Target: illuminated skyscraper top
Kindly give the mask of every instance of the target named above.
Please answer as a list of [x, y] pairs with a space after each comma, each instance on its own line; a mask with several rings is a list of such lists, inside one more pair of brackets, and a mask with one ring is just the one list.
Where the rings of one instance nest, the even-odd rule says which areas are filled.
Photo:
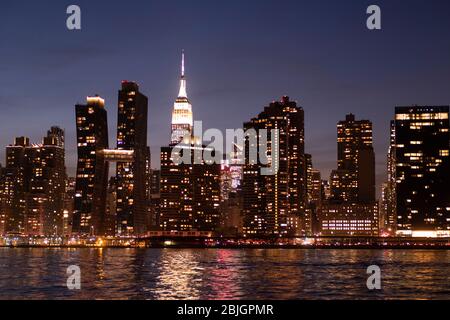
[[171, 145], [175, 145], [183, 141], [184, 138], [190, 138], [192, 133], [193, 123], [193, 117], [192, 106], [187, 96], [185, 71], [185, 67], [184, 50], [182, 53], [181, 75], [180, 82], [180, 88], [178, 96], [174, 104], [174, 107], [172, 115], [171, 136]]
[[180, 88], [178, 98], [187, 98], [186, 80], [185, 77], [185, 62], [184, 49], [182, 52], [182, 60], [181, 71]]

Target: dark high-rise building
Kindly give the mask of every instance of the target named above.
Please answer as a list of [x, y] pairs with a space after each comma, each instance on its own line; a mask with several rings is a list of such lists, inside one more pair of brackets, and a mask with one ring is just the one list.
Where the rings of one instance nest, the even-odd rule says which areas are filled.
[[372, 143], [372, 123], [367, 120], [355, 120], [354, 114], [349, 114], [344, 121], [340, 121], [337, 126], [338, 132], [338, 166], [337, 170], [333, 171], [331, 179], [332, 191], [332, 196], [337, 200], [348, 201], [371, 202], [375, 201], [375, 158]]
[[396, 107], [394, 129], [395, 148], [391, 151], [395, 154], [395, 171], [390, 174], [395, 174], [395, 180], [397, 227], [397, 234], [401, 236], [429, 236], [433, 237], [450, 235], [450, 151], [449, 106], [415, 106], [413, 107]]
[[367, 120], [355, 120], [354, 114], [346, 115], [346, 120], [338, 122], [337, 129], [338, 157], [338, 168], [332, 171], [330, 178], [331, 191], [330, 198], [322, 203], [318, 219], [320, 234], [330, 236], [377, 236], [379, 232], [379, 219], [378, 204], [375, 200], [375, 157], [372, 142], [372, 123]]
[[63, 221], [64, 200], [66, 177], [64, 159], [64, 133], [62, 129], [53, 126], [44, 139], [42, 144], [30, 144], [29, 139], [24, 137], [16, 138], [14, 144], [7, 147], [7, 167], [2, 170], [0, 181], [1, 204], [5, 223], [4, 231], [11, 233], [21, 233], [29, 235], [63, 235]]
[[391, 121], [390, 130], [390, 143], [388, 151], [387, 160], [387, 181], [382, 185], [380, 214], [380, 225], [383, 230], [383, 234], [394, 235], [396, 232], [397, 223], [396, 204], [396, 167], [395, 152], [396, 148], [395, 143], [395, 121]]
[[115, 236], [117, 232], [116, 233], [117, 219], [117, 182], [115, 177], [111, 177], [108, 184], [107, 194], [106, 211], [106, 216], [104, 225], [105, 235], [111, 236]]
[[161, 186], [160, 215], [159, 220], [161, 229], [165, 231], [216, 231], [219, 225], [220, 209], [220, 164], [211, 163], [207, 163], [202, 159], [198, 159], [194, 161], [194, 148], [201, 149], [202, 153], [205, 148], [200, 145], [192, 145], [192, 149], [188, 147], [182, 151], [191, 153], [192, 159], [191, 164], [177, 164], [172, 161], [171, 156], [173, 147], [165, 147], [161, 148]]
[[174, 163], [171, 156], [173, 147], [162, 147], [160, 155], [161, 173], [160, 191], [161, 195], [160, 206], [160, 228], [165, 231], [190, 231], [193, 227], [192, 193], [190, 187], [192, 184], [190, 178], [191, 166], [187, 165]]
[[306, 230], [308, 235], [311, 234], [313, 235], [319, 233], [320, 225], [318, 221], [322, 207], [322, 203], [325, 199], [320, 170], [313, 169], [308, 172], [308, 181], [309, 179], [308, 187], [308, 191], [307, 206], [309, 214], [309, 224], [306, 225]]
[[4, 208], [6, 220], [5, 228], [5, 232], [10, 233], [25, 233], [25, 227], [26, 202], [25, 197], [26, 189], [25, 166], [25, 148], [30, 146], [29, 138], [25, 137], [20, 137], [15, 139], [15, 143], [6, 147], [6, 166], [3, 170], [2, 187], [2, 191], [4, 198]]
[[117, 150], [133, 151], [133, 158], [132, 162], [118, 162], [116, 174], [117, 184], [117, 231], [119, 235], [139, 235], [144, 234], [147, 230], [147, 213], [149, 161], [150, 153], [147, 144], [147, 132], [148, 98], [139, 91], [139, 87], [136, 83], [124, 81], [119, 92], [118, 103], [117, 144]]
[[[266, 129], [269, 161], [275, 161], [274, 157], [277, 146], [279, 153], [278, 173], [271, 175], [262, 175], [261, 170], [264, 166], [260, 162], [256, 163], [249, 162], [250, 156], [249, 149], [251, 141], [246, 143], [245, 153], [246, 163], [243, 169], [243, 182], [242, 186], [243, 194], [244, 232], [246, 236], [281, 236], [291, 234], [300, 234], [304, 232], [306, 192], [306, 170], [304, 148], [304, 110], [286, 96], [280, 102], [273, 102], [261, 113], [255, 118], [244, 124], [244, 130], [257, 130]], [[275, 137], [276, 141], [271, 141], [271, 129], [279, 130]], [[260, 144], [261, 137], [258, 137], [258, 143], [252, 147]]]
[[88, 97], [86, 105], [76, 105], [76, 118], [77, 136], [78, 156], [75, 201], [73, 219], [72, 232], [79, 234], [93, 234], [100, 235], [104, 234], [104, 223], [106, 211], [106, 199], [108, 176], [108, 163], [105, 159], [103, 151], [108, 148], [108, 136], [107, 113], [103, 99], [97, 96], [95, 97]]
[[76, 188], [76, 177], [69, 177], [66, 182], [65, 192], [64, 199], [63, 224], [63, 235], [68, 236], [72, 235], [72, 225], [74, 209], [75, 198]]
[[42, 145], [33, 145], [25, 148], [26, 213], [25, 224], [25, 233], [31, 235], [62, 235], [64, 231], [63, 228], [63, 221], [64, 201], [66, 182], [64, 136], [64, 131], [57, 127], [52, 127], [43, 141]]

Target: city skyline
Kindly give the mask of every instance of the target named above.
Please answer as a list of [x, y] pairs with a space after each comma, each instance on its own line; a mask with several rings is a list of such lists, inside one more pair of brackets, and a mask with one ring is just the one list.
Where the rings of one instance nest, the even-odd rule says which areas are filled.
[[[314, 300], [333, 301], [331, 314], [349, 315], [347, 302], [341, 310], [336, 301], [450, 300], [450, 226], [450, 1], [334, 0], [162, 0], [94, 1], [14, 0], [0, 4], [0, 110], [0, 300], [141, 301], [147, 310], [154, 307], [170, 318], [283, 317], [309, 309], [321, 312]], [[130, 317], [133, 306], [114, 313]], [[417, 313], [414, 306], [402, 309], [402, 313]]]
[[[375, 188], [376, 197], [379, 197], [383, 183], [385, 183], [388, 175], [386, 168], [387, 164], [386, 155], [389, 151], [390, 142], [389, 129], [385, 135], [388, 137], [387, 149], [383, 153], [379, 154], [375, 153], [375, 176], [376, 181]], [[325, 161], [313, 153], [306, 152], [306, 154], [311, 154], [314, 168], [319, 170], [323, 178], [328, 180], [332, 176], [335, 169], [332, 164], [323, 167], [323, 162], [336, 162], [336, 153], [332, 157]], [[108, 114], [109, 122], [113, 122], [113, 125], [108, 127], [108, 134], [107, 138], [113, 142], [116, 137], [115, 127], [114, 124], [118, 119], [114, 117], [115, 115], [114, 108], [117, 108], [117, 97], [115, 103], [109, 105], [111, 109], [108, 109], [108, 105], [105, 99], [100, 95], [93, 96], [88, 94], [86, 97], [87, 100], [92, 99], [97, 97], [101, 99], [105, 110], [110, 113]], [[160, 169], [160, 157], [159, 152], [161, 147], [167, 145], [167, 140], [172, 143], [171, 134], [170, 129], [168, 130], [168, 139], [166, 136], [166, 142], [162, 142], [160, 146], [155, 146], [150, 139], [150, 145], [154, 145], [150, 148], [151, 160], [151, 165], [152, 169]], [[77, 155], [75, 149], [75, 154], [67, 154], [67, 146], [66, 149], [66, 167], [68, 176], [73, 178], [76, 174], [76, 161]], [[185, 92], [186, 90], [186, 80], [184, 72], [185, 64], [185, 49], [181, 50], [183, 56], [182, 67], [181, 87], [177, 90]], [[28, 135], [23, 131], [22, 131], [10, 138], [11, 142], [4, 145], [4, 147], [11, 145], [14, 145], [14, 139], [24, 136], [33, 141], [33, 135]], [[341, 118], [338, 118], [334, 127], [332, 127], [335, 132], [335, 126], [339, 124], [342, 120], [340, 119], [345, 115], [358, 116], [363, 121], [368, 121], [372, 123], [372, 120], [368, 118], [362, 118], [357, 114], [350, 112], [344, 112], [341, 116]], [[392, 112], [391, 118], [387, 118], [385, 122], [391, 125], [392, 118], [395, 117], [395, 109], [398, 106], [391, 106]], [[308, 142], [311, 143], [311, 139], [308, 140], [308, 133], [305, 128], [305, 150], [308, 151]], [[0, 158], [0, 166], [5, 163], [4, 159], [6, 155], [4, 151], [0, 149], [0, 154], [4, 154], [3, 158]], [[141, 83], [123, 79], [122, 78], [121, 83], [136, 83], [139, 87]], [[195, 110], [195, 106], [191, 105], [189, 100], [186, 100], [191, 110], [191, 117]], [[50, 123], [48, 127], [60, 127], [60, 126], [57, 120], [52, 123]], [[288, 96], [287, 95], [272, 99], [272, 102], [276, 102], [281, 99]], [[71, 144], [70, 142], [76, 141], [76, 133], [72, 140], [65, 138], [68, 140], [66, 144]], [[174, 121], [173, 110], [168, 109], [167, 112], [171, 114], [172, 122]], [[71, 167], [72, 161], [71, 156], [75, 156], [75, 167]], [[109, 170], [109, 177], [114, 177], [114, 170]], [[334, 153], [339, 152], [339, 147], [334, 147]], [[203, 120], [193, 117], [193, 121], [201, 121]], [[374, 146], [378, 144], [373, 137], [373, 142]], [[147, 120], [151, 119], [153, 114], [149, 114]], [[411, 104], [410, 107], [419, 106], [418, 104]], [[333, 144], [338, 136], [336, 133], [333, 141]], [[66, 133], [67, 129], [62, 126], [62, 130]], [[305, 119], [307, 118], [307, 108], [305, 111]], [[299, 100], [294, 98], [294, 102], [298, 103]], [[432, 104], [426, 104], [423, 106], [432, 106]], [[176, 102], [177, 104], [180, 97], [179, 95]], [[310, 146], [309, 150], [314, 149], [315, 148]], [[240, 123], [246, 123], [242, 119]], [[300, 107], [304, 108], [302, 104], [299, 104]], [[307, 122], [305, 121], [305, 127], [307, 127]], [[147, 138], [149, 138], [149, 134], [147, 133]], [[147, 131], [151, 130], [150, 126]], [[77, 102], [77, 105], [82, 103]], [[231, 128], [236, 129], [241, 127]], [[203, 141], [207, 143], [209, 141]]]
[[[80, 0], [83, 11], [83, 29], [77, 33], [69, 33], [64, 27], [65, 16], [59, 17], [59, 10], [64, 13], [64, 5], [39, 4], [41, 16], [33, 18], [23, 8], [36, 6], [28, 3], [6, 4], [4, 11], [12, 16], [19, 11], [24, 15], [22, 26], [0, 32], [12, 44], [1, 53], [10, 63], [2, 67], [3, 80], [0, 104], [6, 112], [2, 119], [1, 146], [11, 144], [16, 135], [25, 135], [35, 142], [41, 134], [40, 128], [58, 125], [66, 130], [68, 173], [73, 177], [76, 163], [75, 132], [72, 105], [83, 101], [85, 96], [97, 93], [106, 99], [106, 109], [112, 111], [117, 107], [115, 85], [123, 79], [136, 80], [141, 86], [141, 91], [149, 97], [149, 134], [153, 167], [159, 166], [158, 148], [166, 143], [170, 130], [165, 124], [169, 122], [174, 93], [178, 87], [179, 54], [182, 48], [186, 48], [191, 98], [197, 119], [204, 121], [205, 127], [238, 128], [242, 126], [242, 119], [248, 119], [269, 102], [287, 94], [305, 109], [306, 152], [313, 154], [314, 165], [326, 178], [336, 163], [335, 124], [346, 114], [352, 112], [360, 119], [370, 119], [374, 125], [374, 143], [377, 165], [377, 194], [386, 174], [385, 157], [389, 143], [389, 122], [397, 105], [447, 105], [450, 99], [445, 80], [450, 69], [447, 58], [450, 48], [445, 32], [449, 21], [439, 18], [449, 5], [438, 1], [428, 4], [416, 1], [408, 4], [408, 12], [404, 12], [402, 5], [379, 1], [383, 10], [383, 31], [371, 34], [364, 26], [366, 4], [347, 5], [328, 2], [305, 4], [286, 1], [281, 4], [248, 2], [239, 6], [239, 11], [234, 10], [238, 4], [233, 2], [226, 6], [203, 2], [192, 4], [172, 2], [168, 4], [134, 1], [140, 12], [135, 22], [127, 15], [118, 16], [119, 8], [116, 4], [107, 3], [112, 14], [123, 19], [120, 29], [105, 15], [100, 14], [101, 2], [91, 4]], [[179, 24], [166, 25], [169, 38], [156, 35], [153, 26], [162, 19], [154, 16], [162, 10], [173, 13], [181, 23], [191, 23], [192, 27], [179, 33]], [[129, 32], [136, 28], [147, 32], [151, 42], [139, 35], [138, 53], [130, 54], [112, 44], [125, 33], [131, 41], [138, 38]], [[38, 42], [29, 37], [28, 27], [35, 24], [50, 32]], [[26, 122], [24, 117], [38, 108], [40, 109], [25, 131], [17, 132], [17, 124]], [[287, 23], [283, 27], [268, 22], [273, 12]], [[246, 20], [241, 18], [245, 11], [263, 9]], [[214, 9], [221, 12], [214, 20], [203, 14]], [[16, 23], [6, 15], [1, 23], [13, 27]], [[404, 23], [408, 18], [415, 22], [420, 13], [421, 24]], [[25, 52], [34, 52], [35, 59], [27, 60]], [[210, 27], [207, 34], [201, 26], [209, 21]], [[85, 73], [93, 72], [96, 76], [85, 80]], [[110, 123], [116, 123], [114, 112], [110, 112]], [[4, 164], [4, 150], [0, 150], [0, 163]], [[283, 43], [288, 43], [293, 50], [283, 50]], [[49, 90], [56, 81], [60, 84], [57, 90]], [[114, 131], [110, 128], [109, 139], [114, 138]], [[114, 32], [105, 34], [106, 28], [112, 28]], [[316, 21], [308, 15], [322, 17]], [[421, 47], [416, 47], [417, 39], [421, 40]], [[414, 78], [410, 72], [414, 67]]]

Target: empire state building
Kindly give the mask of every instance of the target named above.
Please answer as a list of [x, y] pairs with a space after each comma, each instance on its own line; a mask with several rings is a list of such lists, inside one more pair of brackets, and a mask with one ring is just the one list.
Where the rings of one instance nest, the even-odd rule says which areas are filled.
[[172, 113], [171, 136], [171, 146], [176, 145], [184, 141], [187, 142], [190, 140], [192, 134], [193, 126], [193, 117], [192, 106], [187, 96], [186, 81], [185, 73], [184, 50], [182, 53], [181, 77], [180, 82], [180, 88], [178, 96], [174, 104], [174, 108]]

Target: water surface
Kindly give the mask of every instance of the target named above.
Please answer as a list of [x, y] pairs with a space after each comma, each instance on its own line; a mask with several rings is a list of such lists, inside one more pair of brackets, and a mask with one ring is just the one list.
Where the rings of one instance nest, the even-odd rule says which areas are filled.
[[[450, 300], [450, 250], [342, 250], [286, 249], [89, 249], [72, 249], [0, 248], [0, 299], [443, 299]], [[366, 267], [376, 264], [382, 269], [382, 291], [369, 291], [366, 286]], [[82, 288], [78, 291], [68, 291], [66, 284], [67, 279], [66, 270], [69, 265], [78, 265], [81, 269]]]

